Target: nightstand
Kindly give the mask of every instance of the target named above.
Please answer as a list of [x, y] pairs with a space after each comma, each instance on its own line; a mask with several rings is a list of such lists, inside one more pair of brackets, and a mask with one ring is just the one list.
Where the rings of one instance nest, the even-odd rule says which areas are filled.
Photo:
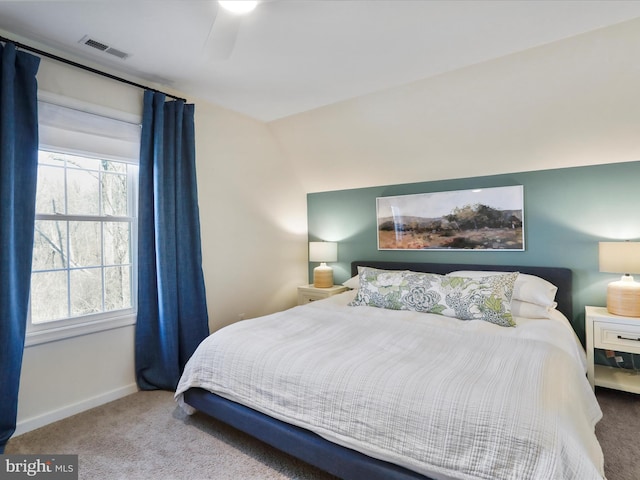
[[598, 348], [602, 349], [628, 353], [640, 354], [640, 318], [620, 316], [609, 313], [605, 307], [586, 306], [585, 311], [586, 345], [588, 378], [592, 388], [596, 385], [634, 393], [640, 393], [640, 376], [629, 370], [594, 364], [594, 349]]
[[336, 285], [326, 288], [316, 288], [311, 284], [298, 287], [298, 305], [303, 305], [318, 300], [324, 299], [337, 294], [347, 291], [349, 289], [342, 285]]

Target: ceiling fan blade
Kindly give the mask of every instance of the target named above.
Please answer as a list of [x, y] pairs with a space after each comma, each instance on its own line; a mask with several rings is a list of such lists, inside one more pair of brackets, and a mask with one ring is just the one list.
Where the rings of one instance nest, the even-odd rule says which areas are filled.
[[[204, 48], [207, 58], [213, 61], [223, 61], [229, 59], [233, 53], [238, 35], [245, 16], [234, 14], [221, 7], [216, 2], [217, 8]], [[256, 10], [259, 10], [265, 4], [274, 3], [280, 0], [259, 0]], [[253, 12], [248, 15], [256, 15]]]
[[218, 10], [209, 32], [204, 48], [207, 57], [214, 61], [220, 61], [227, 60], [233, 52], [241, 22], [241, 17], [227, 12], [222, 8], [218, 8]]

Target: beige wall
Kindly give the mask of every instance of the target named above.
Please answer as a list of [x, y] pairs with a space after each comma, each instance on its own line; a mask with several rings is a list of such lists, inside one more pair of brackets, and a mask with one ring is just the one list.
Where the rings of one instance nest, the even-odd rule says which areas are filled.
[[312, 192], [424, 181], [636, 160], [640, 159], [640, 96], [638, 92], [640, 75], [640, 19], [406, 85], [272, 122], [269, 126], [300, 173], [305, 191]]
[[[296, 286], [307, 281], [306, 244], [306, 196], [265, 124], [189, 97], [196, 105], [196, 129], [198, 188], [202, 231], [203, 263], [211, 330], [238, 320], [241, 313], [247, 318], [274, 312], [295, 305]], [[129, 326], [58, 341], [25, 348], [18, 407], [18, 434], [137, 391], [134, 370], [134, 327]], [[38, 75], [40, 89], [136, 115], [141, 115], [142, 91], [53, 61], [43, 60]]]
[[238, 320], [242, 314], [247, 318], [266, 314], [293, 306], [296, 300], [296, 287], [307, 281], [307, 252], [306, 195], [290, 165], [284, 161], [282, 153], [265, 124], [203, 102], [196, 102], [197, 167], [204, 270], [211, 326], [214, 330]]

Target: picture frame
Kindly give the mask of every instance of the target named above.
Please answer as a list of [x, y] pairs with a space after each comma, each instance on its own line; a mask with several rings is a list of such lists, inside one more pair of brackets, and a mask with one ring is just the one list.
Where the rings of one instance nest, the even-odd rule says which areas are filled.
[[524, 233], [524, 193], [522, 185], [381, 197], [376, 198], [378, 250], [428, 250], [521, 251], [525, 250]]

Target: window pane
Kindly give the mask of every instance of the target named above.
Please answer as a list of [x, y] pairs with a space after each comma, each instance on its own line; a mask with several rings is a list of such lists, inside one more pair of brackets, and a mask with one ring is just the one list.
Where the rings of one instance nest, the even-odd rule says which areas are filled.
[[67, 266], [67, 255], [66, 251], [67, 239], [67, 222], [61, 221], [47, 221], [39, 220], [35, 222], [35, 228], [32, 270], [36, 271], [41, 270], [47, 270], [63, 268]]
[[99, 215], [99, 183], [98, 172], [94, 171], [67, 169], [67, 188], [68, 214], [77, 215]]
[[65, 213], [64, 194], [64, 169], [57, 167], [39, 165], [38, 170], [36, 204], [36, 212], [42, 214]]
[[71, 315], [76, 316], [88, 314], [98, 313], [102, 311], [102, 268], [87, 268], [85, 269], [70, 270], [71, 308]]
[[49, 165], [56, 165], [64, 168], [65, 162], [65, 155], [53, 152], [43, 151], [38, 151], [38, 163], [42, 165], [44, 164]]
[[102, 261], [101, 232], [100, 222], [79, 221], [77, 222], [69, 222], [70, 248], [70, 267], [84, 267], [101, 265]]
[[105, 268], [105, 311], [109, 311], [131, 307], [131, 267], [111, 267]]
[[126, 222], [104, 222], [104, 265], [124, 265], [130, 263], [130, 223]]
[[122, 216], [126, 216], [128, 211], [127, 204], [127, 179], [126, 175], [120, 174], [102, 173], [102, 191], [103, 215]]
[[103, 171], [108, 172], [126, 174], [127, 172], [127, 164], [119, 162], [103, 160], [101, 163]]
[[30, 298], [31, 302], [31, 321], [35, 324], [42, 323], [68, 317], [67, 296], [67, 282], [66, 271], [62, 271], [50, 272], [32, 273]]
[[95, 171], [99, 170], [100, 164], [100, 160], [93, 158], [89, 158], [72, 155], [65, 155], [67, 162], [67, 168], [76, 168]]

